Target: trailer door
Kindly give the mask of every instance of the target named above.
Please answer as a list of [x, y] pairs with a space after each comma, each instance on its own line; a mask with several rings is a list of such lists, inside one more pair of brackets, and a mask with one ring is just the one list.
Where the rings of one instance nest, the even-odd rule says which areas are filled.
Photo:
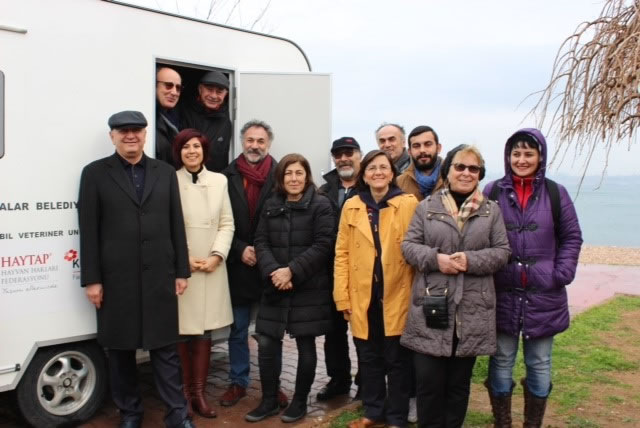
[[320, 186], [323, 182], [322, 175], [330, 169], [331, 125], [331, 78], [330, 74], [308, 73], [258, 73], [248, 72], [239, 74], [237, 85], [237, 105], [235, 128], [235, 157], [242, 152], [240, 130], [247, 121], [257, 119], [267, 122], [273, 128], [274, 138], [269, 152], [277, 161], [288, 153], [299, 153], [306, 157], [310, 163], [315, 183]]

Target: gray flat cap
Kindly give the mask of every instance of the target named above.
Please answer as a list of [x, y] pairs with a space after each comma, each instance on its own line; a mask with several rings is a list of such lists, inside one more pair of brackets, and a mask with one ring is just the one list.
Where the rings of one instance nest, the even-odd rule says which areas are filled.
[[127, 127], [134, 128], [146, 128], [148, 123], [146, 119], [142, 113], [137, 111], [122, 111], [112, 115], [108, 120], [108, 124], [111, 129], [123, 128]]
[[215, 85], [221, 87], [225, 89], [229, 89], [229, 81], [227, 77], [222, 73], [218, 71], [210, 71], [203, 75], [200, 80], [200, 84]]

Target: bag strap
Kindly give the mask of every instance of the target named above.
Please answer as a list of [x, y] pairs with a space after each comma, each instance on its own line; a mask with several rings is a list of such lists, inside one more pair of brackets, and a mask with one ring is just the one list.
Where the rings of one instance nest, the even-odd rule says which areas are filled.
[[494, 182], [489, 194], [488, 198], [493, 201], [498, 202], [499, 192], [500, 192], [499, 183], [500, 185], [502, 179], [499, 179]]
[[559, 229], [561, 212], [561, 208], [559, 191], [557, 183], [551, 179], [545, 178], [545, 183], [550, 200], [553, 220], [554, 224], [554, 232], [556, 237], [560, 236], [559, 235]]

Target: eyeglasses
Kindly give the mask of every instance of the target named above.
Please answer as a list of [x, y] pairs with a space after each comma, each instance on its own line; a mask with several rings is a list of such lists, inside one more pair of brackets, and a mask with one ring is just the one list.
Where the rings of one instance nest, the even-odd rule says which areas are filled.
[[157, 81], [157, 83], [162, 83], [165, 89], [168, 90], [172, 90], [174, 87], [175, 86], [177, 92], [180, 93], [181, 93], [183, 86], [180, 84], [176, 84], [172, 82], [162, 81]]
[[346, 149], [342, 150], [339, 150], [334, 152], [332, 155], [334, 158], [335, 159], [339, 159], [344, 155], [349, 158], [353, 156], [354, 152], [354, 149]]
[[391, 166], [383, 164], [378, 166], [374, 165], [367, 166], [365, 169], [366, 172], [371, 173], [378, 171], [383, 172], [387, 172], [391, 170]]
[[452, 165], [457, 172], [462, 172], [466, 169], [468, 169], [471, 174], [477, 174], [481, 171], [481, 167], [474, 165], [467, 165], [460, 163], [456, 163]]

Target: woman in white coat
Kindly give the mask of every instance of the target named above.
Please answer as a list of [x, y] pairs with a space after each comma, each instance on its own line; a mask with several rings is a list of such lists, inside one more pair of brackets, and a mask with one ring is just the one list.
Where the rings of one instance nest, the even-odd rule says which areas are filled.
[[173, 152], [176, 165], [188, 246], [191, 275], [187, 289], [179, 298], [179, 332], [181, 336], [178, 349], [183, 369], [184, 392], [190, 407], [203, 417], [213, 418], [217, 414], [206, 401], [204, 394], [209, 367], [212, 331], [232, 324], [233, 320], [225, 261], [232, 241], [234, 230], [234, 221], [227, 189], [227, 180], [224, 175], [208, 171], [204, 165], [207, 159], [209, 143], [206, 137], [196, 129], [185, 129], [176, 136], [173, 145]]

